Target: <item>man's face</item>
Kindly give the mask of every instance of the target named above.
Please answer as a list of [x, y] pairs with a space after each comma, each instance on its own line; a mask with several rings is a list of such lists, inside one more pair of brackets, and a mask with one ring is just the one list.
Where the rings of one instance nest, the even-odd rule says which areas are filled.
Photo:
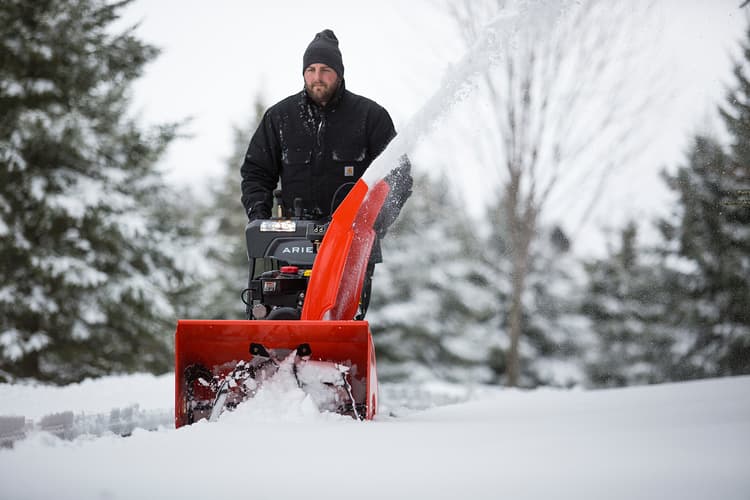
[[303, 73], [305, 85], [308, 95], [319, 105], [324, 106], [329, 102], [337, 89], [339, 84], [339, 79], [337, 73], [330, 67], [324, 64], [318, 63], [314, 63], [307, 67]]

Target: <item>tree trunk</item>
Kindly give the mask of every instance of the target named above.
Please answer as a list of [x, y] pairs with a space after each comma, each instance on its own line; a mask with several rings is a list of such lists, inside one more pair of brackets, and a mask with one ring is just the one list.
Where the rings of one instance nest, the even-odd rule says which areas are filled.
[[536, 214], [533, 203], [529, 198], [522, 208], [520, 200], [520, 170], [516, 170], [512, 175], [506, 194], [506, 210], [510, 228], [511, 278], [512, 285], [508, 327], [509, 331], [510, 342], [506, 357], [507, 387], [518, 387], [520, 375], [520, 339], [523, 327], [523, 305], [522, 300], [527, 276], [531, 241], [535, 226]]
[[507, 386], [512, 387], [517, 387], [520, 375], [520, 355], [519, 348], [520, 340], [523, 324], [522, 316], [523, 312], [522, 297], [526, 280], [528, 256], [528, 249], [518, 249], [518, 251], [514, 251], [512, 262], [512, 288], [511, 305], [509, 313], [509, 331], [510, 343], [506, 357], [507, 369]]

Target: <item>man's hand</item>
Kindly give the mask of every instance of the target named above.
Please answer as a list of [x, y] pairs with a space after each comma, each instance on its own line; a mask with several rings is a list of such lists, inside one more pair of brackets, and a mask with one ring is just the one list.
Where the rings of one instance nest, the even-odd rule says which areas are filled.
[[398, 216], [405, 203], [412, 193], [413, 182], [413, 178], [411, 174], [411, 164], [409, 159], [405, 153], [399, 159], [399, 165], [390, 172], [384, 179], [388, 184], [390, 188], [388, 195], [378, 216], [373, 227], [378, 237], [382, 239], [388, 229]]
[[403, 206], [406, 200], [411, 196], [413, 184], [413, 178], [411, 174], [411, 164], [408, 156], [405, 154], [399, 158], [399, 165], [395, 168], [385, 177], [385, 181], [390, 185], [390, 196], [399, 201], [399, 209]]
[[270, 209], [264, 202], [260, 201], [253, 204], [253, 205], [247, 214], [249, 222], [258, 219], [266, 219], [270, 218]]

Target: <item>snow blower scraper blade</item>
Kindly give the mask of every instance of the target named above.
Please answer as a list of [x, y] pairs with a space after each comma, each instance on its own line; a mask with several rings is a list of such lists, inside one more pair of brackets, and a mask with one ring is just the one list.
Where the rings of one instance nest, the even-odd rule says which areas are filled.
[[330, 410], [359, 419], [372, 419], [377, 411], [377, 382], [374, 347], [368, 321], [355, 320], [369, 258], [375, 238], [373, 226], [389, 192], [389, 185], [382, 179], [371, 188], [360, 178], [334, 214], [315, 258], [301, 313], [301, 319], [203, 320], [178, 320], [175, 340], [175, 426], [180, 427], [202, 419], [215, 420], [224, 411], [232, 409], [245, 400], [253, 397], [265, 381], [279, 373], [290, 370], [300, 388], [308, 393], [321, 410]]

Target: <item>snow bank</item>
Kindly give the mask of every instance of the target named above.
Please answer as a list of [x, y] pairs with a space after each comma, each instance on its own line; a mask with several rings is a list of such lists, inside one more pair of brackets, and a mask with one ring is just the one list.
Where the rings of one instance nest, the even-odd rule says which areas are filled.
[[112, 409], [135, 405], [145, 410], [168, 409], [173, 408], [174, 394], [174, 373], [159, 376], [141, 374], [126, 376], [109, 376], [93, 380], [89, 379], [77, 384], [73, 384], [63, 387], [38, 384], [0, 384], [0, 415], [5, 416], [17, 415], [35, 420], [52, 413], [67, 411], [90, 414], [107, 413]]
[[[350, 498], [577, 498], [616, 498], [745, 499], [750, 488], [750, 398], [750, 376], [688, 383], [601, 391], [454, 389], [453, 397], [471, 400], [409, 413], [397, 418], [383, 414], [373, 422], [360, 422], [311, 411], [309, 399], [293, 391], [280, 391], [266, 403], [289, 412], [274, 418], [249, 405], [212, 423], [203, 422], [177, 430], [163, 428], [152, 433], [137, 429], [130, 438], [110, 436], [63, 441], [42, 432], [17, 443], [13, 449], [0, 450], [0, 498], [113, 499], [152, 498]], [[47, 413], [65, 403], [94, 409], [93, 400], [110, 398], [111, 381], [123, 386], [121, 395], [146, 407], [163, 396], [165, 379], [140, 376], [82, 384], [45, 393], [37, 387], [0, 386], [0, 401], [13, 392], [16, 404]], [[60, 399], [32, 405], [28, 401], [46, 393]], [[432, 389], [444, 397], [452, 392], [445, 386]], [[392, 406], [384, 386], [384, 408]], [[285, 403], [279, 395], [290, 395]]]

